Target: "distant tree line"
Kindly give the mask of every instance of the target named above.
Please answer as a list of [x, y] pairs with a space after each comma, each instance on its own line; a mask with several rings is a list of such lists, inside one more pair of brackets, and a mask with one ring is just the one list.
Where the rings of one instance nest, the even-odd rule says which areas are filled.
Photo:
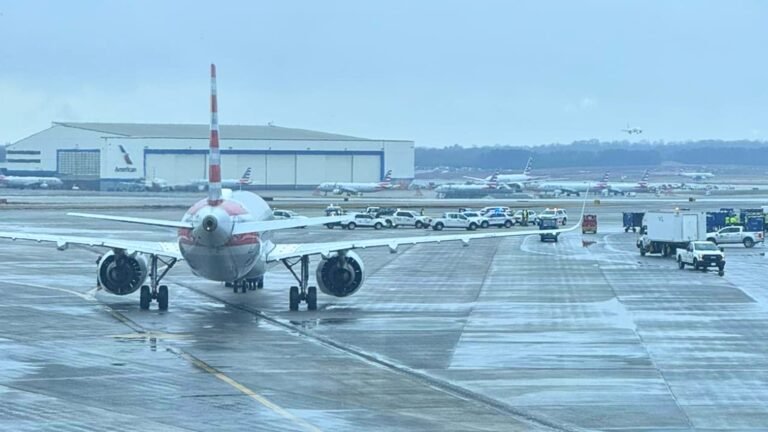
[[589, 141], [578, 141], [568, 145], [557, 144], [535, 147], [490, 146], [476, 147], [464, 147], [457, 145], [440, 148], [428, 148], [416, 147], [415, 152], [416, 166], [426, 168], [443, 166], [448, 167], [468, 167], [484, 169], [522, 170], [528, 158], [533, 156], [535, 168], [597, 167], [602, 166], [653, 166], [665, 163], [674, 163], [698, 165], [737, 165], [768, 166], [768, 142], [758, 141], [731, 141], [705, 140], [680, 143], [648, 142], [637, 143], [621, 142], [602, 142], [591, 140]]

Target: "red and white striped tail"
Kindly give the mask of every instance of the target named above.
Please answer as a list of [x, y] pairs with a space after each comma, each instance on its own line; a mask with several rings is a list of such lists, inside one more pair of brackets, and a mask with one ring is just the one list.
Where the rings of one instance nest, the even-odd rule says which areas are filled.
[[222, 202], [221, 175], [219, 140], [218, 111], [217, 106], [216, 73], [215, 64], [211, 64], [211, 111], [210, 130], [209, 153], [209, 174], [208, 197], [208, 205], [215, 206]]

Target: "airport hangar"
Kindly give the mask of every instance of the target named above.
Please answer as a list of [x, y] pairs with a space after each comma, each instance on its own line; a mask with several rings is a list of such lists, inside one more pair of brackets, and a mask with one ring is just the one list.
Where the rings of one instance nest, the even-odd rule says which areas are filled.
[[[157, 179], [165, 180], [171, 186], [207, 178], [209, 125], [188, 124], [75, 123], [67, 122], [54, 122], [51, 127], [9, 145], [6, 150], [6, 173], [10, 175], [53, 176], [60, 177], [68, 188], [74, 185], [86, 189], [111, 190], [127, 182]], [[274, 126], [240, 125], [221, 125], [220, 130], [220, 143], [222, 162], [222, 178], [238, 180], [249, 166], [252, 170], [251, 184], [254, 189], [310, 189], [325, 181], [353, 182], [377, 182], [390, 169], [395, 180], [411, 180], [414, 176], [414, 141], [369, 139], [308, 130]]]

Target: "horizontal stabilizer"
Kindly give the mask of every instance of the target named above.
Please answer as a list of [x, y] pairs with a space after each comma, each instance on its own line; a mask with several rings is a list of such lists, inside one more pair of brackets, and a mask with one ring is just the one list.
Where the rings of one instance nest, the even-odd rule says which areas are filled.
[[192, 229], [193, 225], [187, 222], [163, 220], [157, 219], [139, 218], [133, 217], [121, 216], [105, 215], [82, 213], [67, 213], [68, 216], [73, 216], [94, 219], [106, 220], [113, 221], [146, 225], [170, 228], [185, 228]]

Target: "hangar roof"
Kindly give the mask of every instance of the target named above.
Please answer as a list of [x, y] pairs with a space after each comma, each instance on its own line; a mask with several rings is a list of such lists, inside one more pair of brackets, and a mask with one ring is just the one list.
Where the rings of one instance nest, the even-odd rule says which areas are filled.
[[[196, 138], [203, 139], [209, 137], [209, 124], [157, 124], [135, 123], [93, 123], [71, 122], [52, 122], [55, 125], [94, 131], [107, 134], [135, 138]], [[302, 129], [280, 127], [269, 125], [265, 126], [251, 125], [220, 125], [220, 138], [227, 139], [274, 140], [343, 140], [368, 141], [368, 139]]]

